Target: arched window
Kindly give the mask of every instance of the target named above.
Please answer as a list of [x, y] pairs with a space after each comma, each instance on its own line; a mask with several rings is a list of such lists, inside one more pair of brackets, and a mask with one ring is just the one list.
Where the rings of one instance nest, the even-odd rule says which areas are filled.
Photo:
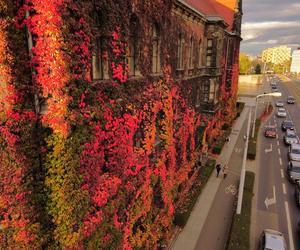
[[202, 42], [200, 38], [199, 42], [198, 49], [199, 56], [198, 54], [198, 66], [201, 67], [202, 65], [202, 52], [203, 54], [202, 47]]
[[136, 16], [132, 16], [131, 20], [130, 21], [130, 33], [128, 43], [128, 62], [129, 72], [129, 76], [133, 76], [140, 75], [140, 73], [138, 69], [138, 61], [139, 49], [138, 45], [139, 39], [139, 33], [140, 27], [138, 19]]
[[193, 64], [193, 56], [194, 44], [194, 40], [193, 36], [191, 36], [189, 46], [189, 68], [192, 69], [194, 65]]
[[95, 39], [94, 50], [92, 56], [92, 76], [93, 80], [103, 79], [104, 77], [104, 72], [103, 53], [103, 40], [101, 37], [97, 36]]
[[157, 25], [153, 25], [152, 34], [152, 72], [155, 73], [159, 73], [161, 72], [160, 51], [160, 33], [159, 29]]
[[182, 69], [183, 67], [183, 44], [184, 42], [183, 35], [180, 33], [178, 37], [178, 42], [177, 47], [178, 45], [177, 54], [177, 69]]

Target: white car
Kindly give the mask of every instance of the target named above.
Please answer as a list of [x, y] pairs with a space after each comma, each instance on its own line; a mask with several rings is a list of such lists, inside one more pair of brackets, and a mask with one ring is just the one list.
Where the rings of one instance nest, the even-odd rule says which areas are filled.
[[278, 108], [277, 115], [279, 117], [286, 117], [287, 115], [286, 110], [283, 108]]
[[260, 244], [259, 249], [262, 250], [287, 250], [287, 247], [285, 239], [282, 233], [271, 229], [264, 229], [261, 235], [260, 240]]
[[276, 107], [283, 107], [284, 105], [283, 101], [276, 101]]
[[288, 129], [287, 129], [286, 133], [283, 138], [284, 140], [284, 142], [286, 145], [297, 144], [299, 143], [298, 138], [295, 132], [295, 131]]

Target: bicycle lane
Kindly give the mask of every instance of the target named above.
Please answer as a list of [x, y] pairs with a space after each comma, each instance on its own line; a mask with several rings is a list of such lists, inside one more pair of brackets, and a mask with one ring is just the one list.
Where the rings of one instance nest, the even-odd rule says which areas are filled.
[[[233, 216], [235, 212], [235, 208], [234, 204], [237, 200], [238, 187], [243, 156], [243, 152], [245, 144], [244, 136], [246, 133], [247, 122], [244, 122], [232, 154], [229, 158], [228, 164], [229, 170], [227, 177], [224, 180], [222, 174], [218, 177], [223, 179], [219, 187], [203, 228], [197, 242], [195, 249], [198, 250], [212, 249], [217, 250], [225, 249], [228, 237]], [[225, 143], [224, 147], [228, 146]]]

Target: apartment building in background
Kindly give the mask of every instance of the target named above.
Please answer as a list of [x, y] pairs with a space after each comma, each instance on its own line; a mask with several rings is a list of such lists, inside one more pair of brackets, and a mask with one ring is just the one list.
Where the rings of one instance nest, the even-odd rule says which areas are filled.
[[290, 48], [286, 46], [280, 46], [278, 47], [268, 48], [262, 51], [262, 61], [267, 63], [280, 64], [290, 60], [291, 56], [291, 48]]
[[300, 48], [297, 48], [299, 49], [293, 51], [292, 56], [291, 65], [290, 72], [295, 73], [300, 73]]

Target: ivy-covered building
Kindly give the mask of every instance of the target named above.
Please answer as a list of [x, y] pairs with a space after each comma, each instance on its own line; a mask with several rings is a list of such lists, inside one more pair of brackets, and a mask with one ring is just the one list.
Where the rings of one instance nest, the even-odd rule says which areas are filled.
[[174, 226], [174, 215], [201, 171], [194, 167], [202, 154], [212, 150], [224, 133], [223, 127], [230, 126], [234, 118], [237, 93], [238, 64], [242, 10], [240, 0], [142, 0], [16, 0], [0, 0], [0, 200], [0, 249], [159, 249], [166, 245], [171, 237]]

